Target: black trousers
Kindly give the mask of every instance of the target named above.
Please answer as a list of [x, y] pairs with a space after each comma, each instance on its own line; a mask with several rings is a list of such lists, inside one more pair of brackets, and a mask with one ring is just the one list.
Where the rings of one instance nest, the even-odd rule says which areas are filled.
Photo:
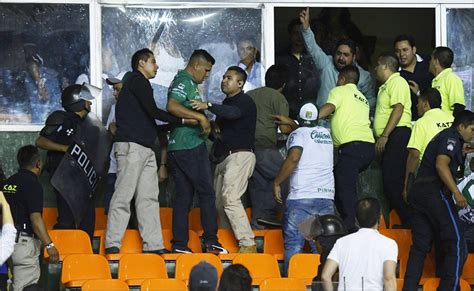
[[402, 194], [404, 184], [406, 165], [408, 154], [407, 146], [411, 133], [411, 129], [407, 127], [398, 127], [393, 130], [388, 139], [382, 158], [382, 166], [383, 186], [384, 194], [388, 199], [392, 208], [396, 210], [400, 217], [403, 225], [408, 226], [410, 225], [410, 210], [407, 204], [403, 201]]
[[89, 236], [92, 240], [94, 232], [95, 224], [95, 210], [94, 203], [93, 199], [91, 199], [84, 215], [78, 226], [76, 223], [71, 209], [66, 201], [63, 197], [58, 191], [54, 190], [56, 195], [57, 206], [58, 214], [57, 222], [53, 228], [56, 229], [80, 229], [85, 231]]
[[411, 218], [412, 226], [412, 235], [413, 243], [411, 247], [405, 276], [403, 290], [408, 291], [417, 290], [419, 281], [423, 271], [425, 257], [430, 250], [436, 235], [439, 240], [439, 249], [443, 254], [440, 260], [436, 262], [442, 265], [437, 267], [440, 278], [440, 284], [437, 290], [459, 290], [459, 279], [467, 256], [465, 243], [463, 226], [458, 216], [456, 207], [450, 193], [444, 190], [435, 179], [421, 179], [416, 180], [409, 194], [409, 202], [413, 209]]
[[356, 209], [358, 197], [357, 192], [357, 182], [359, 174], [369, 166], [375, 157], [375, 148], [373, 143], [355, 141], [340, 146], [338, 152], [337, 161], [334, 169], [335, 181], [335, 188], [336, 192], [335, 197], [335, 204], [344, 222], [346, 229], [351, 232], [356, 229], [355, 224]]

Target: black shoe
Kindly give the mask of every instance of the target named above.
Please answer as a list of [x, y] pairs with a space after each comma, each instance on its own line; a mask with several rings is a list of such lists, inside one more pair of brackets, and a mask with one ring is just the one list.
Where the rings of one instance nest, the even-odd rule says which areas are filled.
[[110, 248], [105, 248], [105, 252], [106, 256], [108, 254], [117, 254], [121, 251], [120, 250], [118, 247], [108, 247]]
[[215, 244], [206, 244], [206, 253], [212, 253], [217, 255], [220, 254], [228, 254], [229, 252], [218, 243], [213, 243]]
[[145, 251], [144, 249], [143, 253], [148, 253], [162, 255], [162, 254], [166, 254], [171, 253], [166, 249], [159, 249], [157, 250], [149, 250]]
[[183, 248], [179, 247], [173, 247], [172, 251], [170, 252], [175, 253], [181, 253], [185, 254], [189, 253], [193, 253], [193, 252], [190, 248], [186, 247]]

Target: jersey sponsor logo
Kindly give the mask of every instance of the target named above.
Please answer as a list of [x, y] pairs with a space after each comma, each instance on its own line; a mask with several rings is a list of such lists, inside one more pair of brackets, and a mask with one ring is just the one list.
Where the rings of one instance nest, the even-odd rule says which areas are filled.
[[453, 122], [436, 122], [436, 126], [440, 129], [448, 128], [451, 127], [452, 123]]
[[84, 172], [92, 189], [95, 190], [96, 185], [97, 187], [98, 177], [96, 171], [93, 166], [92, 163], [87, 155], [82, 149], [79, 145], [75, 144], [71, 152], [71, 154], [72, 158], [76, 161]]
[[359, 101], [363, 103], [368, 106], [369, 106], [369, 105], [368, 101], [364, 98], [356, 94], [354, 94], [354, 98]]
[[328, 133], [319, 132], [318, 130], [313, 130], [311, 133], [311, 138], [315, 143], [324, 144], [332, 144], [332, 142], [331, 135]]
[[16, 193], [17, 191], [17, 185], [11, 184], [5, 184], [3, 187], [3, 191], [9, 193]]

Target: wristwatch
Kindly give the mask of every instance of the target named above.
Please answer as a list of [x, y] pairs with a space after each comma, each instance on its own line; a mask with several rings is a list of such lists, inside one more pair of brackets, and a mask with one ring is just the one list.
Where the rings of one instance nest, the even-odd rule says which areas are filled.
[[212, 103], [211, 102], [207, 102], [208, 109], [210, 109], [212, 107]]
[[55, 246], [53, 242], [50, 243], [45, 246], [47, 248], [45, 249], [50, 249]]

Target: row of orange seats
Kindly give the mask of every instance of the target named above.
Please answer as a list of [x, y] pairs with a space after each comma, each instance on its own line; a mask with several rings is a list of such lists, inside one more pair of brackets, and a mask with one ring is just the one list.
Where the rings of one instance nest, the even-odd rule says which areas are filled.
[[[189, 214], [189, 229], [196, 231], [201, 236], [203, 231], [202, 229], [200, 217], [200, 208], [192, 208]], [[43, 218], [45, 225], [47, 229], [53, 229], [53, 227], [56, 223], [57, 219], [57, 208], [43, 208]], [[161, 225], [162, 229], [172, 229], [172, 208], [164, 207], [160, 207], [160, 217]], [[107, 217], [105, 214], [104, 208], [95, 208], [95, 214], [96, 218], [95, 225], [95, 230], [102, 230], [106, 228], [107, 221]], [[251, 208], [246, 208], [247, 217], [250, 219], [251, 215]]]
[[[111, 279], [111, 275], [109, 265], [107, 259], [100, 255], [90, 254], [72, 255], [66, 255], [63, 262], [61, 274], [61, 284], [69, 288], [76, 288], [81, 287], [87, 280], [102, 279]], [[168, 279], [165, 261], [161, 256], [154, 254], [126, 254], [119, 259], [118, 278], [124, 282], [129, 286], [142, 286], [145, 280], [150, 279]], [[232, 261], [233, 264], [243, 264], [249, 271], [252, 278], [252, 285], [257, 286], [261, 286], [266, 279], [273, 278], [281, 278], [277, 261], [273, 256], [266, 254], [239, 254]], [[219, 258], [212, 254], [200, 253], [202, 254], [182, 254], [178, 256], [176, 262], [175, 279], [179, 280], [187, 284], [191, 270], [195, 265], [204, 260], [215, 266], [220, 277], [223, 271], [223, 267]], [[299, 254], [294, 256], [290, 263], [289, 272], [289, 278], [292, 279], [305, 289], [305, 285], [310, 285], [315, 273], [308, 274], [308, 269], [313, 269], [317, 272], [317, 263], [319, 263], [319, 255], [311, 254]], [[302, 277], [306, 274], [311, 277]], [[314, 266], [314, 268], [308, 268], [308, 266]]]

